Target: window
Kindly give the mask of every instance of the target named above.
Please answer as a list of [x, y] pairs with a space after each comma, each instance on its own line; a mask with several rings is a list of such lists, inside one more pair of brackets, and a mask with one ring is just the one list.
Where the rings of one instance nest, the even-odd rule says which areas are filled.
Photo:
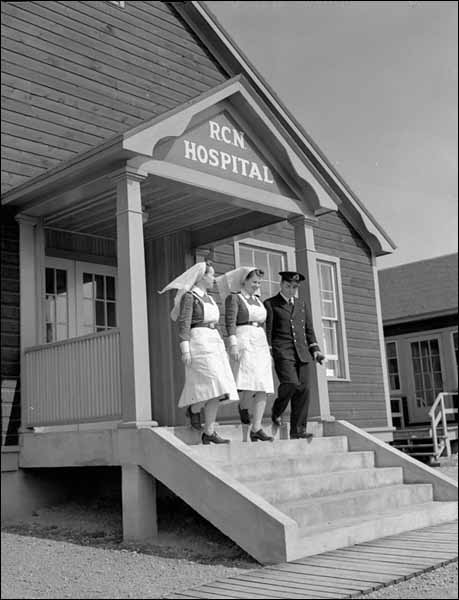
[[115, 277], [111, 276], [85, 272], [82, 272], [82, 289], [83, 293], [82, 322], [80, 329], [81, 335], [107, 330], [116, 327], [116, 307], [115, 284]]
[[264, 275], [261, 282], [260, 294], [263, 299], [268, 298], [278, 293], [280, 288], [279, 285], [280, 280], [279, 271], [293, 269], [294, 266], [292, 262], [293, 250], [282, 246], [265, 242], [259, 242], [256, 240], [245, 240], [240, 242], [236, 242], [235, 249], [236, 267], [241, 265], [248, 266], [254, 265], [264, 271]]
[[455, 357], [456, 363], [456, 369], [459, 371], [458, 349], [458, 331], [454, 331], [456, 332], [452, 332], [452, 337], [453, 349]]
[[318, 259], [317, 263], [323, 334], [323, 351], [327, 358], [326, 368], [328, 377], [341, 379], [346, 377], [346, 363], [345, 342], [341, 290], [338, 284], [338, 262], [328, 260]]
[[120, 8], [124, 8], [125, 6], [125, 1], [122, 1], [110, 0], [110, 3], [112, 3], [120, 7]]
[[46, 343], [67, 339], [69, 336], [69, 306], [67, 276], [67, 270], [48, 267], [45, 274], [45, 317]]
[[44, 300], [45, 342], [49, 343], [75, 337], [108, 330], [117, 327], [117, 309], [116, 268], [109, 266], [57, 258], [47, 257], [45, 272], [45, 296]]
[[443, 382], [442, 369], [440, 355], [439, 342], [437, 338], [416, 341], [411, 343], [411, 352], [413, 368], [416, 397], [416, 406], [420, 409], [430, 407], [433, 403], [436, 397], [443, 389]]
[[386, 342], [386, 354], [388, 369], [390, 391], [400, 391], [400, 383], [399, 368], [397, 350], [397, 345], [395, 341], [391, 342]]

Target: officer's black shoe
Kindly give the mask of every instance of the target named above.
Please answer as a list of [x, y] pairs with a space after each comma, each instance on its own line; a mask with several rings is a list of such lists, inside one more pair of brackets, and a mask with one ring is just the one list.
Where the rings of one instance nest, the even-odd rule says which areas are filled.
[[242, 409], [239, 403], [238, 406], [238, 410], [241, 423], [244, 424], [249, 425], [250, 423], [250, 417], [248, 409]]
[[202, 442], [205, 446], [212, 443], [217, 444], [229, 444], [230, 440], [229, 439], [225, 439], [221, 437], [215, 432], [214, 433], [209, 435], [204, 432], [202, 434]]
[[261, 441], [268, 441], [273, 442], [274, 438], [273, 437], [266, 434], [263, 430], [264, 429], [259, 429], [259, 430], [255, 432], [251, 431], [250, 434], [250, 438], [252, 442]]
[[301, 432], [297, 432], [295, 433], [290, 433], [290, 439], [305, 439], [310, 440], [313, 438], [313, 434], [311, 433]]
[[186, 412], [187, 415], [190, 420], [190, 426], [194, 429], [200, 431], [202, 430], [200, 412], [194, 413], [191, 411], [191, 407], [189, 406], [188, 405]]

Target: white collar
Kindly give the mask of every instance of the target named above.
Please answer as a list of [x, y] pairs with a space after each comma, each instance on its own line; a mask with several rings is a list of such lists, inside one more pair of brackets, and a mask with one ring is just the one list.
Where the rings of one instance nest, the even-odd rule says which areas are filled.
[[[291, 303], [290, 299], [285, 296], [282, 292], [279, 292], [279, 293], [286, 302], [290, 304]], [[293, 303], [295, 302], [295, 297], [292, 297]]]
[[241, 290], [241, 294], [244, 298], [249, 299], [255, 298], [255, 297], [254, 293], [253, 295], [249, 294], [246, 290]]

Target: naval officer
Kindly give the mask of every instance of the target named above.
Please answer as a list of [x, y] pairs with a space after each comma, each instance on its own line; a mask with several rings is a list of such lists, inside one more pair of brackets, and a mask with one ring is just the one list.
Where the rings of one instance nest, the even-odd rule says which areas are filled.
[[311, 314], [305, 303], [298, 298], [298, 287], [305, 278], [301, 273], [290, 271], [283, 271], [279, 273], [281, 277], [280, 292], [264, 302], [267, 311], [266, 326], [266, 336], [271, 349], [276, 373], [280, 383], [277, 397], [273, 404], [271, 416], [274, 428], [278, 428], [282, 423], [281, 416], [291, 402], [290, 439], [312, 438], [312, 434], [306, 432], [307, 422], [311, 391], [311, 384], [316, 362], [322, 364], [325, 357], [321, 352], [313, 327]]

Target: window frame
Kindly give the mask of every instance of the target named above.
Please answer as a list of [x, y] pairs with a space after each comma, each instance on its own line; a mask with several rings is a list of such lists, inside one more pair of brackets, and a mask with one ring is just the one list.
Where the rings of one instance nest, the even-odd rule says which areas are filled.
[[[347, 339], [343, 296], [341, 272], [341, 262], [339, 257], [324, 254], [315, 252], [315, 266], [317, 274], [317, 279], [319, 287], [318, 291], [320, 299], [320, 291], [319, 262], [326, 262], [334, 264], [336, 278], [335, 282], [336, 292], [336, 305], [339, 315], [337, 322], [339, 326], [340, 340], [338, 340], [338, 348], [342, 350], [342, 367], [343, 375], [339, 377], [327, 374], [327, 381], [332, 382], [347, 382], [351, 381], [350, 376], [349, 360]], [[320, 304], [320, 310], [322, 329], [323, 331], [323, 321], [328, 319], [322, 315], [322, 308]], [[321, 344], [324, 344], [323, 339]]]
[[456, 357], [456, 353], [454, 341], [454, 335], [458, 335], [459, 334], [458, 330], [454, 330], [450, 332], [450, 339], [452, 350], [452, 354], [453, 362], [455, 369], [455, 378], [456, 388], [458, 384], [458, 382], [459, 369]]
[[[384, 339], [384, 346], [386, 362], [388, 379], [389, 388], [390, 394], [399, 395], [402, 393], [402, 380], [400, 366], [400, 356], [398, 344], [398, 339], [393, 339], [387, 338], [389, 339]], [[395, 350], [397, 363], [397, 367], [398, 367], [397, 371], [399, 382], [399, 388], [392, 389], [390, 383], [389, 358], [387, 352], [387, 344], [395, 344]]]
[[62, 269], [67, 271], [68, 304], [68, 337], [64, 341], [75, 338], [105, 332], [82, 333], [83, 301], [83, 291], [82, 278], [83, 272], [114, 277], [115, 281], [115, 305], [116, 327], [106, 329], [106, 331], [119, 328], [119, 288], [117, 267], [109, 265], [103, 264], [56, 257], [45, 255], [43, 275], [43, 288], [42, 297], [40, 301], [40, 307], [43, 317], [43, 325], [40, 344], [45, 344], [56, 343], [56, 342], [46, 342], [46, 298], [45, 277], [47, 268], [58, 269]]
[[234, 241], [234, 250], [235, 268], [241, 267], [240, 256], [240, 245], [246, 245], [253, 246], [262, 251], [272, 251], [285, 254], [286, 256], [286, 270], [296, 270], [295, 248], [289, 246], [252, 238], [245, 238]]
[[[115, 281], [115, 318], [117, 325], [119, 322], [119, 308], [118, 285], [117, 268], [113, 266], [79, 261], [75, 261], [75, 291], [76, 295], [75, 299], [76, 305], [76, 336], [91, 335], [87, 333], [81, 333], [81, 329], [84, 325], [83, 318], [83, 308], [84, 302], [82, 278], [84, 272], [100, 275], [114, 277]], [[114, 327], [107, 328], [103, 331], [109, 331], [113, 329], [117, 329], [118, 325]], [[93, 331], [92, 334], [104, 332]]]

